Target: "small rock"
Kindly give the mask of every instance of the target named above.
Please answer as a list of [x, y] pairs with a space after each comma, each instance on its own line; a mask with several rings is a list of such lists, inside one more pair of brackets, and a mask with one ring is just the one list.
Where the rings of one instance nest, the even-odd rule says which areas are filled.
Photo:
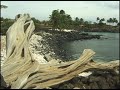
[[50, 55], [50, 52], [49, 54], [45, 54], [44, 56], [45, 60], [49, 61], [53, 59]]
[[81, 89], [79, 87], [75, 87], [72, 89]]
[[85, 72], [78, 74], [78, 76], [87, 77], [93, 73], [89, 71], [90, 72]]

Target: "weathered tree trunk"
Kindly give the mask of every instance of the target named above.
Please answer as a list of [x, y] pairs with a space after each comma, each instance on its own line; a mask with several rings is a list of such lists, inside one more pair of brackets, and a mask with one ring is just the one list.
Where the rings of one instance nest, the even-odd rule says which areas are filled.
[[[95, 53], [95, 52], [90, 49], [85, 49], [83, 52], [83, 53], [79, 59], [74, 61], [64, 62], [57, 64], [58, 63], [51, 64], [53, 63], [44, 64], [40, 64], [35, 60], [33, 60], [32, 56], [29, 49], [29, 40], [35, 28], [33, 21], [31, 20], [28, 14], [23, 14], [25, 15], [20, 15], [20, 16], [10, 28], [8, 29], [7, 34], [7, 58], [3, 66], [2, 67], [2, 74], [6, 82], [11, 88], [16, 89], [25, 89], [32, 88], [37, 89], [49, 87], [66, 81], [71, 79], [76, 76], [80, 73], [88, 69], [93, 68], [99, 68], [103, 69], [108, 68], [112, 68], [119, 64], [118, 63], [114, 64], [109, 63], [107, 64], [103, 64], [92, 62], [90, 61]], [[27, 29], [25, 29], [26, 27], [26, 25], [28, 25]]]

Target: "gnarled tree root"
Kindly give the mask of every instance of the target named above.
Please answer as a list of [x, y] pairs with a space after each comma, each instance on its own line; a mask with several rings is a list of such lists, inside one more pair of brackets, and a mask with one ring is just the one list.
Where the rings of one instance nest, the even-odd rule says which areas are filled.
[[[23, 14], [25, 15], [20, 15], [20, 16], [12, 26], [8, 29], [7, 34], [7, 58], [3, 66], [2, 67], [2, 74], [7, 84], [11, 86], [12, 89], [29, 89], [27, 88], [36, 89], [40, 89], [49, 87], [53, 85], [59, 84], [66, 81], [71, 79], [84, 71], [91, 68], [96, 68], [105, 69], [109, 68], [109, 69], [119, 65], [118, 63], [111, 63], [103, 64], [99, 63], [91, 62], [92, 56], [96, 53], [90, 49], [85, 49], [79, 59], [74, 61], [64, 62], [57, 64], [49, 64], [51, 63], [45, 64], [40, 64], [35, 60], [33, 60], [31, 53], [28, 47], [29, 47], [29, 40], [35, 28], [33, 21], [31, 20], [28, 14]], [[23, 28], [27, 25], [28, 25], [27, 29]]]

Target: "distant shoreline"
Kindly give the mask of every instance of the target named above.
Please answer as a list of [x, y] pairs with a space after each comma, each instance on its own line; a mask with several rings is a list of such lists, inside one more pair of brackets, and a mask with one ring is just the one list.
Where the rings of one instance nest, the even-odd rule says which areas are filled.
[[[59, 29], [53, 30], [53, 29], [49, 27], [37, 28], [36, 28], [35, 32], [38, 32], [42, 30], [43, 31], [48, 31], [49, 30], [55, 32], [56, 31], [57, 32], [58, 31], [63, 32], [63, 31], [70, 32], [70, 30], [76, 32], [105, 32], [116, 33], [120, 33], [119, 26], [117, 27], [111, 27], [107, 28], [109, 27], [105, 28], [104, 27], [98, 28], [100, 27], [96, 28], [86, 28], [72, 29], [64, 29], [60, 31]], [[67, 31], [67, 30], [68, 30], [69, 31]]]

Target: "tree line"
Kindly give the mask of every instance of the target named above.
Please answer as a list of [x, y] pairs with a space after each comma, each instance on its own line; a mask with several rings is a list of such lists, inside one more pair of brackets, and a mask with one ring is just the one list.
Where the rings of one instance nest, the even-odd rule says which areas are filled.
[[[91, 25], [92, 23], [91, 21], [86, 21], [82, 18], [75, 17], [77, 18], [73, 19], [72, 19], [70, 15], [65, 13], [65, 11], [63, 10], [53, 10], [51, 15], [50, 16], [50, 21], [52, 25], [53, 29], [61, 29], [59, 30], [66, 29], [78, 29], [82, 26], [83, 26], [87, 27]], [[105, 19], [104, 18], [100, 18], [98, 17], [97, 16], [96, 21], [98, 21], [93, 23], [94, 24], [97, 26], [101, 26], [109, 24], [107, 25], [114, 25], [112, 26], [119, 25], [118, 20], [115, 18], [109, 18], [105, 23]]]
[[[105, 22], [108, 23], [109, 25], [112, 24], [110, 25], [118, 24], [118, 20], [115, 18], [110, 18]], [[101, 18], [97, 17], [97, 21], [99, 21], [99, 24], [104, 22], [106, 20], [104, 18], [100, 19]]]
[[[82, 18], [75, 17], [74, 20], [71, 16], [71, 15], [68, 14], [63, 10], [56, 9], [58, 10], [53, 10], [50, 16], [49, 15], [49, 20], [45, 20], [41, 21], [39, 20], [34, 17], [32, 17], [33, 22], [34, 21], [36, 28], [36, 30], [42, 29], [47, 28], [47, 29], [50, 28], [54, 30], [58, 29], [59, 30], [61, 31], [65, 29], [80, 30], [82, 28], [90, 28], [97, 27], [95, 28], [109, 26], [115, 26], [115, 25], [119, 26], [120, 24], [116, 18], [110, 18], [107, 20], [103, 19], [105, 18], [101, 18], [97, 17], [96, 20], [96, 22], [86, 21]], [[5, 34], [8, 28], [13, 24], [14, 20], [15, 19], [10, 19], [1, 17], [1, 33]], [[1, 5], [1, 8], [7, 8], [7, 6], [3, 5]]]

